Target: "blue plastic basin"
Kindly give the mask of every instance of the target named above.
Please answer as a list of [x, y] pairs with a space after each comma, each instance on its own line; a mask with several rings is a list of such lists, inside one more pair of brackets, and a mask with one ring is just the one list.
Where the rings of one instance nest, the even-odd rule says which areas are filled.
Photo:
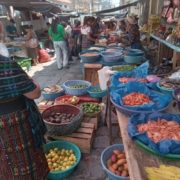
[[120, 151], [124, 150], [124, 148], [123, 144], [115, 144], [113, 145], [108, 147], [102, 152], [101, 157], [101, 164], [103, 169], [106, 173], [108, 176], [110, 180], [129, 180], [129, 177], [126, 177], [118, 176], [113, 173], [107, 169], [107, 161], [111, 156], [113, 152], [113, 150], [122, 150]]

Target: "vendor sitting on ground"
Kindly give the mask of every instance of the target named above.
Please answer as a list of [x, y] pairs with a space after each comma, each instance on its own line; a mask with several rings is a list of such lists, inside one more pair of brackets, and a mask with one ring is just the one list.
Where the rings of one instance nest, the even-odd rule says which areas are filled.
[[6, 27], [6, 32], [8, 37], [11, 38], [16, 37], [18, 35], [16, 26], [15, 25], [15, 21], [12, 19], [10, 19], [9, 23]]
[[129, 41], [131, 48], [136, 49], [140, 49], [142, 48], [140, 40], [140, 33], [138, 24], [138, 20], [136, 16], [131, 16], [127, 17], [127, 26], [126, 30], [128, 34], [129, 40]]

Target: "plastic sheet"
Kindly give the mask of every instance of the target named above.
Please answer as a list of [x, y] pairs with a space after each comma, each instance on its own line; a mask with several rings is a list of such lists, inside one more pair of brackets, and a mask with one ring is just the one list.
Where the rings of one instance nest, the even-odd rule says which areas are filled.
[[[127, 85], [116, 90], [111, 91], [111, 96], [114, 102], [119, 105], [123, 107], [130, 109], [128, 110], [141, 111], [156, 111], [164, 108], [167, 107], [172, 100], [172, 98], [171, 96], [166, 94], [165, 96], [164, 94], [154, 91], [150, 90], [145, 84], [136, 82], [130, 82], [126, 84]], [[139, 106], [125, 106], [122, 99], [123, 99], [123, 97], [133, 92], [137, 92], [142, 93], [148, 96], [152, 102], [148, 104], [146, 104]]]
[[148, 74], [149, 63], [147, 62], [146, 62], [144, 63], [143, 64], [132, 71], [126, 72], [122, 72], [116, 73], [116, 74], [112, 76], [111, 81], [111, 87], [112, 89], [116, 89], [121, 87], [125, 85], [125, 84], [120, 82], [119, 79], [119, 78], [124, 77], [130, 77], [128, 78], [132, 77], [135, 78], [135, 80], [132, 81], [136, 81], [137, 78], [138, 81], [138, 78], [146, 78]]
[[139, 133], [137, 129], [137, 125], [142, 124], [148, 122], [148, 120], [152, 120], [165, 119], [169, 121], [175, 121], [180, 124], [180, 115], [166, 114], [158, 113], [154, 113], [152, 114], [137, 114], [131, 117], [129, 121], [128, 128], [128, 132], [132, 139], [141, 141], [142, 143], [146, 145], [153, 150], [162, 155], [169, 154], [180, 154], [180, 141], [170, 140], [165, 140], [158, 142], [160, 143], [155, 143], [150, 139], [148, 138], [147, 133]]

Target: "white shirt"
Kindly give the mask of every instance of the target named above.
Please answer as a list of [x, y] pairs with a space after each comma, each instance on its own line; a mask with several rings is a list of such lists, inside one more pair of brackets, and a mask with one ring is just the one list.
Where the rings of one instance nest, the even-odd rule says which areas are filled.
[[86, 35], [90, 33], [91, 32], [91, 28], [88, 26], [83, 26], [85, 27], [81, 27], [81, 34]]

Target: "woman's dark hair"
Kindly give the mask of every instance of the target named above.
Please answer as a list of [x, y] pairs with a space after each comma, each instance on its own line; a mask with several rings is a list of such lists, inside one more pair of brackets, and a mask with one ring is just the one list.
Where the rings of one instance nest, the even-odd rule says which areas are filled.
[[51, 26], [52, 30], [53, 33], [57, 33], [57, 27], [60, 21], [61, 20], [57, 17], [58, 18], [53, 19], [52, 24]]

